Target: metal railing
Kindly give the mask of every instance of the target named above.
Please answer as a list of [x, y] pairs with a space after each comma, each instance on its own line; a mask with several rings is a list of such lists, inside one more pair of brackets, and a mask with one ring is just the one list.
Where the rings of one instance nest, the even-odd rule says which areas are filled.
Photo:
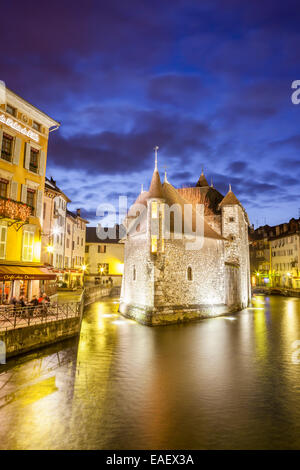
[[6, 305], [0, 305], [0, 331], [6, 331], [6, 330], [29, 326], [35, 324], [52, 322], [55, 321], [75, 317], [80, 317], [82, 310], [82, 302], [69, 302], [62, 304], [57, 303], [45, 304], [40, 304], [36, 306], [27, 305], [23, 307], [22, 306]]

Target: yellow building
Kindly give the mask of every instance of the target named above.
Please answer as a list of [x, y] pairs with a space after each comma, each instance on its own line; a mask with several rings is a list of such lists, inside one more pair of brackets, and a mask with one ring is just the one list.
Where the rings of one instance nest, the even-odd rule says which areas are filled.
[[9, 301], [12, 296], [24, 295], [30, 299], [34, 294], [38, 295], [46, 281], [55, 280], [55, 276], [49, 273], [46, 268], [42, 266], [40, 261], [41, 251], [41, 239], [43, 208], [43, 200], [49, 132], [57, 129], [60, 124], [2, 85], [0, 92], [0, 297], [2, 301]]
[[106, 284], [112, 281], [114, 285], [121, 285], [124, 265], [124, 244], [120, 242], [118, 226], [117, 225], [116, 238], [110, 238], [102, 239], [98, 237], [96, 227], [87, 227], [85, 251], [86, 274], [85, 276], [86, 282]]

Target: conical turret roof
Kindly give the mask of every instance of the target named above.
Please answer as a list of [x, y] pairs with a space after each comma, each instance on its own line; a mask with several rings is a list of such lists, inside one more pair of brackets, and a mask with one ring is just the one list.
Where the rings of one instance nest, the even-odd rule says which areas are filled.
[[209, 185], [204, 174], [203, 169], [200, 176], [200, 177], [196, 185], [198, 187], [207, 187], [205, 186], [209, 187]]
[[155, 167], [152, 178], [150, 186], [148, 193], [148, 198], [163, 198], [163, 193], [162, 186], [158, 170]]
[[240, 201], [237, 198], [232, 191], [230, 186], [228, 193], [226, 195], [221, 202], [220, 201], [219, 207], [221, 207], [225, 205], [241, 205]]

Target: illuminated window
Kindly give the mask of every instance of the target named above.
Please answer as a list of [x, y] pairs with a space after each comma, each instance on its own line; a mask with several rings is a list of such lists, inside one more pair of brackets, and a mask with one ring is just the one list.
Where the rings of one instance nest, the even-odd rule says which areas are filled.
[[23, 242], [22, 257], [24, 261], [32, 261], [33, 257], [34, 234], [35, 233], [28, 231], [24, 231], [23, 234]]
[[98, 245], [98, 253], [106, 253], [106, 245]]
[[0, 258], [3, 259], [5, 258], [6, 250], [7, 229], [7, 227], [3, 225], [1, 226], [0, 227]]
[[187, 270], [187, 279], [188, 281], [192, 281], [193, 279], [192, 268], [189, 266]]
[[152, 236], [151, 239], [151, 251], [152, 253], [156, 253], [157, 251], [157, 236]]
[[134, 264], [133, 269], [133, 281], [137, 280], [136, 279], [136, 268]]
[[153, 201], [152, 204], [152, 218], [158, 218], [158, 206], [157, 202]]

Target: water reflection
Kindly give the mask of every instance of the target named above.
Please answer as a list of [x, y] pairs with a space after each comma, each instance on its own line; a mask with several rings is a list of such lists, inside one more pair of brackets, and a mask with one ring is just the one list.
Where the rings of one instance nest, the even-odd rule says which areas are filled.
[[86, 312], [79, 341], [72, 340], [13, 361], [0, 368], [0, 448], [19, 449], [79, 449], [186, 448], [300, 448], [299, 424], [300, 420], [300, 365], [291, 363], [292, 343], [300, 337], [300, 299], [255, 296], [251, 307], [234, 316], [221, 317], [190, 324], [150, 328], [120, 317], [117, 312], [118, 305], [115, 300], [93, 304]]

